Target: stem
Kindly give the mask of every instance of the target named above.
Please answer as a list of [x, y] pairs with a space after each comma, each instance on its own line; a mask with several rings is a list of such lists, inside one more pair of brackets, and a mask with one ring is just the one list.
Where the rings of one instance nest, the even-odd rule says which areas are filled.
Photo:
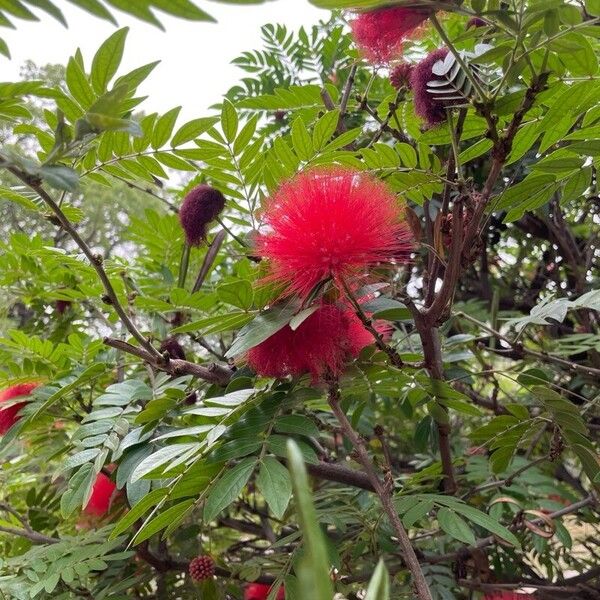
[[394, 366], [400, 368], [404, 366], [404, 362], [396, 350], [385, 343], [380, 333], [373, 327], [371, 319], [366, 315], [359, 303], [353, 295], [346, 282], [342, 279], [342, 285], [348, 299], [355, 310], [356, 314], [367, 331], [368, 331], [373, 335], [377, 347], [387, 355]]
[[206, 367], [202, 365], [179, 359], [170, 359], [167, 363], [160, 353], [157, 357], [141, 348], [132, 345], [122, 340], [106, 337], [103, 341], [105, 345], [138, 357], [156, 369], [163, 371], [175, 376], [186, 375], [190, 375], [203, 380], [223, 386], [227, 385], [231, 378], [232, 373], [228, 368], [214, 363], [210, 364]]
[[189, 265], [190, 251], [190, 245], [185, 241], [184, 244], [180, 264], [178, 280], [178, 288], [184, 288], [186, 279]]
[[120, 319], [130, 333], [151, 356], [162, 359], [161, 353], [143, 336], [119, 302], [117, 295], [102, 264], [102, 257], [93, 254], [90, 248], [81, 237], [55, 201], [44, 189], [40, 181], [14, 167], [8, 166], [8, 170], [26, 185], [36, 192], [55, 214], [64, 230], [69, 234], [81, 250], [97, 273], [103, 285], [110, 304], [115, 310]]
[[355, 449], [360, 463], [361, 463], [379, 498], [382, 506], [398, 538], [405, 563], [412, 575], [418, 598], [422, 600], [432, 600], [432, 596], [407, 532], [400, 519], [394, 506], [390, 487], [382, 482], [376, 472], [363, 440], [354, 429], [340, 405], [340, 393], [336, 380], [329, 385], [328, 402], [344, 433], [351, 442]]

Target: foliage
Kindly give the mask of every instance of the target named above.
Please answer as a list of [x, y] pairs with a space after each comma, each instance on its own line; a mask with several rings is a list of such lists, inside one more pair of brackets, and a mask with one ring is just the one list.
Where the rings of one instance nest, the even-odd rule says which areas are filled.
[[[233, 59], [244, 74], [215, 110], [181, 123], [179, 105], [163, 114], [146, 113], [138, 90], [157, 62], [122, 73], [128, 29], [117, 29], [91, 57], [76, 50], [65, 66], [28, 67], [21, 81], [0, 84], [0, 197], [4, 217], [0, 237], [0, 387], [41, 380], [16, 423], [0, 441], [0, 596], [19, 598], [242, 598], [245, 581], [273, 584], [271, 599], [283, 584], [288, 599], [321, 598], [470, 598], [501, 586], [535, 588], [540, 598], [594, 598], [600, 588], [594, 548], [598, 534], [600, 330], [598, 157], [599, 153], [598, 2], [473, 0], [462, 3], [445, 2], [419, 39], [405, 43], [405, 60], [415, 63], [434, 48], [450, 45], [447, 85], [459, 95], [443, 123], [430, 128], [415, 116], [412, 91], [389, 84], [387, 68], [369, 65], [356, 52], [341, 12], [305, 31], [269, 24], [262, 29], [263, 47]], [[364, 325], [385, 321], [388, 333], [350, 362], [339, 381], [312, 381], [308, 375], [278, 380], [257, 377], [246, 364], [245, 353], [284, 327], [299, 328], [323, 298], [336, 293], [330, 281], [321, 281], [298, 307], [265, 279], [267, 266], [253, 252], [268, 197], [291, 176], [323, 164], [366, 171], [383, 180], [398, 197], [415, 241], [410, 263], [374, 269], [365, 289], [346, 291]], [[186, 247], [177, 212], [185, 193], [202, 182], [223, 192], [227, 205], [200, 248]], [[110, 21], [113, 7], [157, 24], [152, 8], [196, 20], [209, 18], [194, 2], [94, 2], [73, 2]], [[120, 491], [105, 518], [91, 522], [82, 515], [98, 473], [110, 475]], [[29, 4], [61, 20], [58, 2], [2, 2], [0, 18], [30, 18]], [[186, 574], [189, 561], [200, 554], [215, 558], [217, 578], [197, 585]], [[373, 8], [375, 0], [314, 0], [326, 8]], [[175, 337], [187, 360], [164, 353]], [[468, 18], [483, 18], [486, 26], [465, 29]]]

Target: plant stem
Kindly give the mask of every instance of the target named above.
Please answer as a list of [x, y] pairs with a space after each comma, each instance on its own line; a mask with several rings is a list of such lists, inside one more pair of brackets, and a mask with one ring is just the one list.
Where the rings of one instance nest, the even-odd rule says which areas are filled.
[[104, 287], [109, 302], [129, 332], [152, 357], [163, 360], [160, 352], [143, 336], [120, 303], [118, 297], [102, 264], [102, 257], [93, 254], [92, 250], [81, 237], [55, 201], [43, 188], [40, 180], [31, 176], [15, 167], [9, 166], [8, 170], [27, 186], [37, 193], [44, 202], [48, 205], [59, 221], [63, 228], [75, 242], [92, 265]]
[[432, 596], [407, 532], [400, 519], [393, 503], [391, 488], [382, 481], [377, 474], [364, 442], [360, 436], [354, 429], [340, 405], [340, 394], [337, 381], [330, 382], [328, 397], [328, 402], [341, 427], [343, 432], [355, 448], [359, 460], [371, 482], [380, 500], [382, 506], [395, 532], [400, 544], [405, 563], [412, 575], [418, 598], [422, 600], [432, 600]]

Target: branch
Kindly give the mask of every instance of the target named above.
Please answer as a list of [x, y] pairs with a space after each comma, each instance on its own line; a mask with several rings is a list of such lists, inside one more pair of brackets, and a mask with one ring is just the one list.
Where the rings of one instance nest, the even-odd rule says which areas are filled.
[[130, 354], [142, 359], [151, 366], [174, 376], [191, 375], [195, 377], [217, 385], [224, 386], [228, 384], [231, 378], [232, 374], [229, 368], [213, 363], [207, 367], [184, 360], [176, 359], [170, 359], [166, 360], [163, 356], [159, 354], [158, 358], [141, 348], [132, 345], [124, 341], [108, 337], [103, 340], [105, 345]]
[[0, 532], [25, 538], [36, 544], [54, 544], [60, 542], [61, 540], [57, 538], [46, 536], [30, 529], [23, 529], [0, 526]]
[[407, 532], [403, 525], [393, 504], [392, 493], [393, 482], [388, 481], [382, 482], [377, 474], [373, 463], [366, 448], [364, 441], [354, 429], [340, 405], [340, 394], [337, 382], [330, 382], [328, 397], [329, 404], [341, 427], [343, 432], [351, 442], [366, 473], [397, 536], [401, 547], [404, 560], [411, 573], [418, 598], [422, 600], [432, 600], [432, 596]]
[[81, 250], [97, 273], [104, 287], [109, 303], [114, 308], [123, 324], [129, 332], [151, 356], [161, 357], [159, 352], [140, 332], [120, 303], [116, 293], [103, 266], [102, 256], [94, 255], [90, 248], [81, 237], [55, 201], [43, 188], [41, 181], [14, 167], [10, 166], [6, 168], [20, 180], [38, 194], [54, 213], [63, 228], [71, 237]]

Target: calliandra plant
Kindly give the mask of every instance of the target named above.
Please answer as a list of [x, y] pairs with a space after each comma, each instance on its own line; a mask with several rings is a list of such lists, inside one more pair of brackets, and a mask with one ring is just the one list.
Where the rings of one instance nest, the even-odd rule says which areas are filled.
[[[210, 2], [138, 0], [119, 4], [154, 24], [169, 10], [189, 15], [186, 36], [200, 41], [212, 27], [217, 33], [209, 51], [172, 56], [168, 68], [185, 72], [178, 80], [194, 85], [192, 96], [165, 84], [159, 44], [145, 49], [143, 63], [125, 67], [139, 23], [113, 30], [96, 52], [74, 50], [64, 65], [25, 64], [20, 80], [0, 83], [0, 391], [24, 382], [41, 382], [33, 391], [0, 401], [0, 424], [8, 415], [10, 427], [0, 435], [0, 597], [45, 600], [85, 598], [243, 598], [420, 600], [527, 597], [545, 600], [591, 600], [600, 594], [598, 541], [600, 419], [598, 138], [600, 89], [597, 2], [346, 0], [312, 0], [337, 11], [313, 27], [266, 25], [259, 33], [261, 46], [227, 57], [229, 22], [203, 24]], [[427, 6], [427, 18], [387, 59], [363, 60], [346, 15], [386, 8], [420, 9]], [[0, 2], [0, 23], [12, 23], [20, 36], [0, 41], [0, 53], [37, 48], [29, 33], [61, 16], [62, 0]], [[232, 58], [240, 80], [222, 95], [203, 64]], [[94, 44], [96, 16], [82, 14], [75, 33]], [[161, 86], [175, 108], [158, 112], [147, 79]], [[411, 82], [420, 62], [441, 47], [445, 55], [430, 63], [414, 89]], [[118, 20], [113, 1], [97, 0], [94, 11]], [[189, 200], [184, 197], [200, 182], [211, 183]], [[214, 94], [212, 107], [202, 110], [204, 92]], [[23, 30], [20, 16], [43, 21]], [[184, 36], [171, 19], [166, 34]], [[429, 109], [415, 114], [420, 93]], [[244, 20], [247, 8], [238, 3], [236, 19]]]

